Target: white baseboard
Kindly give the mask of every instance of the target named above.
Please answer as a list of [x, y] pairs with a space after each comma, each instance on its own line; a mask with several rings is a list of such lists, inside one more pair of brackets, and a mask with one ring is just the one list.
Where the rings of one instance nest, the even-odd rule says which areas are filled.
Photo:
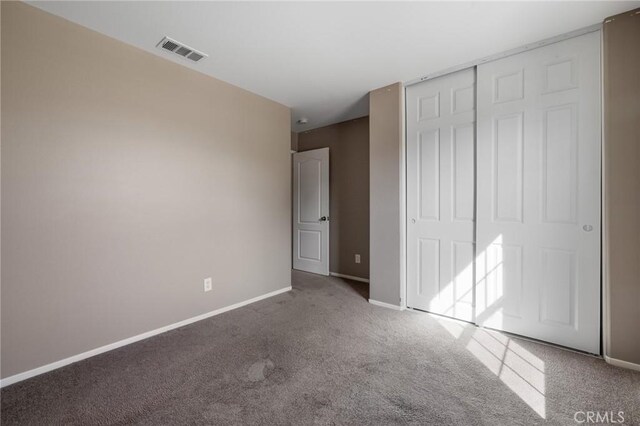
[[348, 279], [361, 282], [369, 283], [369, 279], [359, 277], [343, 274], [338, 273], [334, 272], [330, 272], [330, 275], [333, 276]]
[[604, 357], [605, 361], [611, 365], [637, 371], [640, 371], [640, 364], [637, 364], [626, 361], [620, 360], [604, 355]]
[[289, 286], [266, 294], [212, 311], [144, 333], [131, 337], [85, 352], [30, 370], [0, 380], [0, 388], [25, 380], [30, 378], [62, 367], [133, 343], [174, 329], [200, 321], [259, 301], [283, 293], [290, 291], [293, 287]]
[[369, 303], [373, 304], [374, 305], [391, 309], [401, 311], [405, 310], [404, 306], [395, 305], [371, 299], [368, 299]]

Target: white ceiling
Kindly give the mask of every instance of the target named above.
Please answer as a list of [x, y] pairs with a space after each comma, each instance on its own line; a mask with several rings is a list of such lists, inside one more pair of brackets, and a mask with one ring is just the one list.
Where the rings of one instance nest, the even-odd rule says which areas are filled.
[[[204, 2], [49, 2], [29, 2], [40, 8], [127, 43], [284, 104], [292, 108], [292, 130], [303, 131], [368, 114], [368, 91], [399, 81], [406, 81], [493, 54], [601, 22], [605, 17], [638, 7], [640, 2], [357, 2]], [[154, 47], [166, 35], [208, 54], [209, 58], [199, 63], [193, 63]], [[308, 125], [299, 125], [294, 122], [301, 117], [309, 117]]]

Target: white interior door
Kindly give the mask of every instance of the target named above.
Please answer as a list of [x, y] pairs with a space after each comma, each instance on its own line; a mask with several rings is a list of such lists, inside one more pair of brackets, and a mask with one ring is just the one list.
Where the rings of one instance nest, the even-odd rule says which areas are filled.
[[473, 321], [474, 222], [475, 210], [474, 200], [475, 188], [475, 73], [472, 68], [408, 87], [406, 92], [407, 122], [407, 306], [468, 321]]
[[600, 353], [600, 179], [601, 173], [600, 47], [600, 33], [595, 32], [484, 64], [478, 67], [477, 121], [477, 203], [476, 322], [481, 325], [519, 334], [594, 353]]
[[293, 153], [293, 179], [294, 193], [293, 226], [294, 242], [293, 265], [294, 269], [325, 275], [329, 275], [329, 148]]

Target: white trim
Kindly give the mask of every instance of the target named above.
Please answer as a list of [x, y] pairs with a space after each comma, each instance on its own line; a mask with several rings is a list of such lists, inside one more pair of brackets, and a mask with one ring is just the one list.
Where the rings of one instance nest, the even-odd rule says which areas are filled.
[[247, 300], [212, 311], [147, 332], [112, 343], [42, 366], [0, 380], [0, 388], [28, 379], [33, 377], [62, 367], [136, 342], [184, 326], [239, 308], [276, 295], [290, 291], [293, 287], [289, 286], [284, 288]]
[[588, 33], [600, 30], [603, 24], [596, 24], [564, 34], [542, 40], [538, 42], [532, 43], [516, 48], [475, 60], [459, 65], [448, 68], [404, 83], [405, 87], [444, 75], [453, 73], [464, 69], [471, 68], [484, 63], [500, 59], [530, 50], [565, 40], [571, 38], [577, 37]]
[[333, 276], [341, 278], [350, 279], [350, 280], [362, 282], [369, 283], [369, 279], [354, 276], [333, 272], [329, 272], [330, 276]]
[[600, 81], [601, 87], [601, 172], [601, 255], [600, 259], [601, 265], [601, 336], [602, 352], [605, 358], [610, 346], [611, 327], [610, 296], [609, 269], [608, 266], [609, 262], [608, 241], [609, 237], [607, 228], [608, 222], [607, 208], [606, 173], [606, 156], [607, 152], [605, 148], [606, 125], [605, 106], [605, 82], [604, 53], [604, 31], [600, 32], [600, 69], [601, 77]]
[[406, 309], [402, 306], [395, 305], [383, 302], [378, 301], [373, 299], [368, 299], [369, 303], [378, 306], [382, 307], [399, 311], [402, 311]]
[[407, 136], [406, 127], [406, 89], [401, 90], [401, 114], [400, 118], [401, 122], [401, 132], [399, 164], [400, 180], [399, 184], [400, 206], [399, 210], [400, 214], [400, 219], [399, 224], [400, 230], [400, 279], [399, 304], [402, 309], [406, 308], [407, 276], [407, 234], [408, 230], [406, 225], [407, 203], [407, 183], [406, 166], [407, 162], [406, 155]]
[[621, 360], [612, 358], [606, 355], [605, 354], [604, 358], [607, 363], [614, 366], [633, 370], [638, 371], [640, 371], [640, 364], [637, 364], [626, 361]]

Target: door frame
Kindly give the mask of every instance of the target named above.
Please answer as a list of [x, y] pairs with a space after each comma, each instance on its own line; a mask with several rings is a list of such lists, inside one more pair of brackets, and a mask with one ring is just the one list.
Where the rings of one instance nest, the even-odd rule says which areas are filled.
[[[469, 68], [475, 68], [481, 64], [496, 60], [583, 35], [594, 32], [600, 32], [600, 78], [601, 134], [600, 140], [601, 160], [600, 174], [601, 196], [600, 203], [601, 215], [600, 260], [600, 306], [600, 357], [608, 358], [607, 348], [610, 336], [609, 287], [607, 277], [607, 260], [608, 254], [604, 243], [607, 237], [605, 225], [606, 221], [604, 203], [606, 195], [605, 190], [605, 163], [604, 148], [605, 144], [604, 121], [604, 89], [603, 80], [604, 76], [603, 67], [603, 23], [593, 25], [496, 54], [481, 58], [420, 77], [403, 83], [402, 98], [403, 109], [402, 114], [401, 165], [400, 184], [401, 194], [400, 207], [401, 241], [400, 256], [401, 266], [400, 287], [401, 309], [415, 310], [407, 307], [407, 272], [408, 264], [407, 254], [408, 230], [406, 221], [407, 203], [407, 142], [407, 114], [406, 91], [409, 86]], [[477, 140], [477, 125], [475, 129]], [[440, 315], [426, 312], [432, 315]], [[423, 312], [419, 310], [415, 312]]]

